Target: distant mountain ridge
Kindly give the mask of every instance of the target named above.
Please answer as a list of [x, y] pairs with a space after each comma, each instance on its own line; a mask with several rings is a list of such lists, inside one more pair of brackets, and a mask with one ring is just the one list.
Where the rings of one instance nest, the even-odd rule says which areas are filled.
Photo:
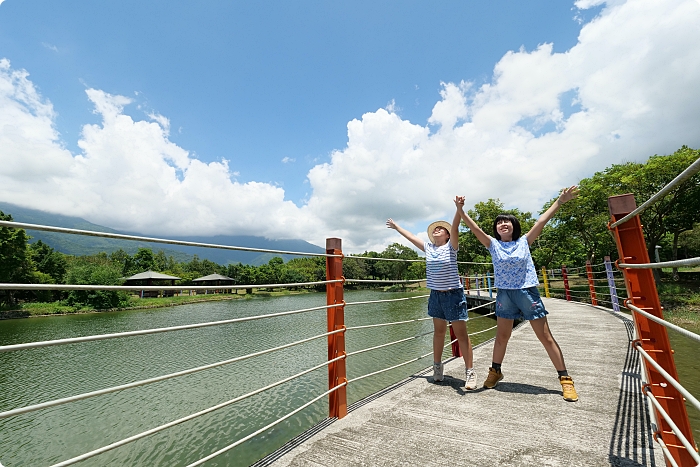
[[[122, 240], [31, 230], [27, 230], [33, 242], [40, 240], [60, 252], [71, 255], [90, 255], [102, 252], [110, 253], [121, 248], [130, 254], [136, 253], [139, 248], [149, 248], [156, 252], [162, 249], [168, 256], [172, 255], [177, 261], [188, 261], [196, 254], [201, 259], [208, 259], [219, 264], [239, 263], [257, 265], [266, 263], [275, 256], [281, 256], [285, 261], [299, 256], [295, 255], [281, 255], [270, 253], [252, 252], [173, 245], [138, 241]], [[324, 253], [325, 249], [302, 240], [271, 240], [254, 236], [219, 235], [210, 237], [200, 236], [184, 236], [180, 237], [158, 236], [159, 238], [245, 247], [252, 248], [291, 251], [306, 253]], [[18, 206], [8, 203], [0, 202], [0, 211], [12, 215], [13, 219], [18, 222], [93, 231], [135, 235], [142, 235], [137, 233], [123, 232], [89, 222], [82, 218], [50, 213]]]

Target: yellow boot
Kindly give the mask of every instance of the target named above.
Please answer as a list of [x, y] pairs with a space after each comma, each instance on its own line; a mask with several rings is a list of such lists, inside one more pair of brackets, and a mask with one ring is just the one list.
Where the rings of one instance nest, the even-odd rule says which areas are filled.
[[574, 387], [574, 382], [570, 376], [561, 376], [559, 379], [562, 387], [562, 391], [564, 400], [572, 402], [578, 401], [578, 396], [576, 391]]

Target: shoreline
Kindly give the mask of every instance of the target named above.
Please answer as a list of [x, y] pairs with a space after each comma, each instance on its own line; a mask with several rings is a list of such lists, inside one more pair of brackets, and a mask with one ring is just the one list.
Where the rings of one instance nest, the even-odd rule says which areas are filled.
[[[54, 302], [47, 303], [44, 307], [32, 307], [29, 302], [30, 307], [24, 309], [0, 310], [0, 320], [33, 318], [38, 317], [66, 316], [70, 315], [103, 313], [138, 310], [153, 309], [207, 302], [248, 299], [259, 297], [270, 297], [305, 294], [310, 293], [324, 293], [316, 290], [301, 289], [293, 291], [289, 290], [277, 291], [257, 291], [251, 294], [212, 294], [199, 299], [194, 298], [178, 300], [179, 297], [155, 298], [141, 298], [133, 300], [148, 300], [159, 301], [157, 303], [106, 309], [74, 309], [69, 311], [69, 305], [58, 305]], [[51, 308], [57, 311], [50, 312]]]

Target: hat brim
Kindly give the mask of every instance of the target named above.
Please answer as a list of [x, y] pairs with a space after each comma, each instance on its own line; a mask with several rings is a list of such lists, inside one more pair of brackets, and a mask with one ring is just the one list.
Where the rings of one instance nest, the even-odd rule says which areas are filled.
[[442, 220], [438, 221], [436, 221], [430, 224], [427, 229], [427, 233], [430, 240], [434, 245], [435, 241], [433, 237], [433, 232], [436, 227], [444, 227], [450, 234], [451, 230], [451, 224], [446, 221]]

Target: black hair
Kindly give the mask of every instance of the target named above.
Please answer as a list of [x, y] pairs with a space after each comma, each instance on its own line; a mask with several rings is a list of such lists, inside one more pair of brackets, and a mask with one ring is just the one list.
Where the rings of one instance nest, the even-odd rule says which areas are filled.
[[514, 216], [510, 214], [499, 214], [494, 221], [493, 226], [493, 230], [494, 236], [497, 240], [501, 240], [501, 236], [498, 234], [496, 226], [501, 221], [510, 221], [513, 226], [513, 230], [512, 241], [515, 241], [519, 239], [521, 235], [521, 228], [519, 220]]

